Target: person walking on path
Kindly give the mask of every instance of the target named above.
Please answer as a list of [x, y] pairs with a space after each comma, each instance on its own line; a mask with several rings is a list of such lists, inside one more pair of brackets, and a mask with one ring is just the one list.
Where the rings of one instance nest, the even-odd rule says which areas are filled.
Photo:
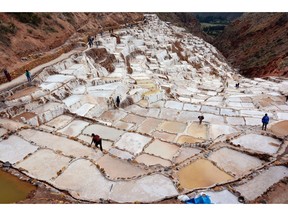
[[120, 102], [120, 97], [118, 95], [116, 99], [116, 104], [117, 108], [119, 108]]
[[8, 69], [4, 69], [3, 71], [6, 78], [9, 82], [12, 80], [10, 73], [6, 70]]
[[91, 48], [93, 44], [92, 38], [89, 38], [88, 41], [89, 48]]
[[262, 130], [265, 130], [266, 131], [268, 123], [269, 123], [269, 115], [268, 117], [267, 113], [263, 116], [262, 121]]
[[98, 144], [100, 146], [100, 150], [103, 151], [102, 146], [102, 140], [99, 135], [94, 135], [96, 134], [92, 133], [92, 137], [91, 146], [94, 142], [96, 148], [97, 147], [98, 149]]
[[26, 77], [29, 83], [32, 81], [30, 72], [26, 69], [25, 72]]
[[204, 117], [205, 116], [202, 115], [198, 116], [199, 122], [199, 126], [201, 124], [204, 119]]

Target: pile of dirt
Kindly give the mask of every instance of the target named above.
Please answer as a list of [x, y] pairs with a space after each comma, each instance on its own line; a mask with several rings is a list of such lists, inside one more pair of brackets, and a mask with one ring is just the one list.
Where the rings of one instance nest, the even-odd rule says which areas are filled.
[[86, 50], [86, 55], [92, 58], [95, 62], [95, 63], [99, 64], [103, 67], [108, 71], [111, 73], [115, 70], [113, 63], [116, 62], [116, 58], [114, 54], [109, 54], [105, 48], [93, 48], [87, 51]]

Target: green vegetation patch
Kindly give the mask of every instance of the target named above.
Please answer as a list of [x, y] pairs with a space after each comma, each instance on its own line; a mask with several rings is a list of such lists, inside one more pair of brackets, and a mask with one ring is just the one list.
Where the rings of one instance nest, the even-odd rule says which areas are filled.
[[35, 26], [39, 26], [41, 23], [41, 18], [38, 14], [34, 13], [11, 13], [12, 16], [16, 18], [19, 22], [30, 24]]
[[0, 42], [6, 46], [10, 46], [11, 41], [10, 39], [10, 35], [15, 35], [17, 31], [17, 27], [12, 23], [5, 23], [1, 22], [1, 19], [0, 21]]

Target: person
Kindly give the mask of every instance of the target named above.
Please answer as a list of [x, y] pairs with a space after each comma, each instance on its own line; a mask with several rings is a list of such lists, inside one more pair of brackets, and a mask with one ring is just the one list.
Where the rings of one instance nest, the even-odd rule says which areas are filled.
[[262, 121], [262, 130], [265, 130], [266, 131], [267, 126], [269, 122], [269, 115], [268, 117], [267, 113], [263, 116]]
[[119, 109], [120, 102], [120, 98], [121, 97], [117, 96], [116, 101], [116, 105]]
[[25, 72], [26, 77], [29, 83], [32, 81], [30, 72], [26, 69]]
[[92, 37], [89, 37], [88, 40], [88, 44], [90, 48], [91, 48], [93, 44], [93, 40]]
[[8, 69], [4, 69], [4, 71], [3, 71], [6, 78], [10, 83], [11, 79], [12, 81], [10, 73], [6, 70]]
[[111, 97], [109, 97], [108, 102], [108, 108], [111, 108], [109, 107], [114, 108], [115, 108], [115, 104], [113, 98]]
[[100, 150], [103, 151], [102, 146], [102, 140], [99, 135], [94, 135], [96, 134], [92, 133], [92, 138], [91, 145], [92, 145], [94, 141], [95, 147], [98, 147], [98, 144], [100, 146]]
[[204, 116], [202, 115], [200, 116], [198, 116], [199, 122], [200, 125], [204, 119]]
[[286, 103], [288, 100], [288, 95], [286, 95]]

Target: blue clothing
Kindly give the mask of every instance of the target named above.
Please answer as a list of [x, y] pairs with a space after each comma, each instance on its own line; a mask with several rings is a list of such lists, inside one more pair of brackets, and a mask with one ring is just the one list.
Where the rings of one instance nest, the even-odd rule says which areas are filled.
[[28, 71], [26, 71], [25, 74], [27, 78], [30, 77], [30, 72]]
[[212, 203], [209, 196], [205, 195], [207, 196], [201, 196], [200, 194], [200, 196], [190, 199], [184, 202], [187, 204], [212, 204]]
[[32, 81], [30, 72], [27, 70], [26, 69], [25, 74], [29, 83], [30, 82]]
[[268, 124], [269, 122], [269, 117], [268, 116], [264, 116], [262, 119], [262, 123], [264, 124]]

